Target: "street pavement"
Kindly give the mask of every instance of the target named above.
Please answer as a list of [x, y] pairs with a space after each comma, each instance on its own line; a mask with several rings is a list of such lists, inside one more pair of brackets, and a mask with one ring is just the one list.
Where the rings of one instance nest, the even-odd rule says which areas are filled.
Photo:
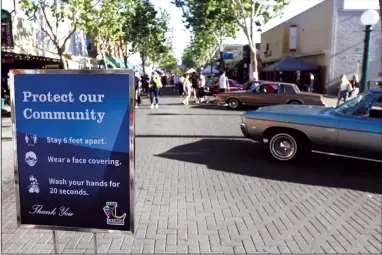
[[[239, 128], [241, 111], [232, 111], [212, 105], [181, 105], [181, 97], [162, 95], [159, 109], [149, 109], [147, 98], [136, 112], [136, 232], [134, 236], [129, 234], [97, 234], [99, 253], [271, 253], [381, 253], [381, 212], [382, 193], [381, 188], [381, 164], [317, 155], [295, 165], [278, 163], [271, 160], [261, 144], [244, 139]], [[2, 146], [2, 253], [53, 253], [52, 230], [18, 229], [16, 222], [16, 200], [14, 191], [12, 161], [12, 142], [4, 137]], [[94, 253], [92, 234], [78, 232], [58, 231], [60, 253]]]

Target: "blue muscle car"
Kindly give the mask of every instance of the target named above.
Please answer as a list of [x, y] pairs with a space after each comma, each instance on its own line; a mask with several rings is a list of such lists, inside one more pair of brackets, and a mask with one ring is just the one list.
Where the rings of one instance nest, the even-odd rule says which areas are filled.
[[368, 90], [357, 97], [335, 108], [324, 107], [320, 106], [298, 105], [279, 105], [259, 108], [258, 110], [246, 112], [242, 116], [241, 130], [245, 136], [256, 141], [261, 141], [266, 144], [272, 157], [280, 161], [289, 161], [293, 160], [307, 152], [312, 152], [382, 162], [382, 88]]

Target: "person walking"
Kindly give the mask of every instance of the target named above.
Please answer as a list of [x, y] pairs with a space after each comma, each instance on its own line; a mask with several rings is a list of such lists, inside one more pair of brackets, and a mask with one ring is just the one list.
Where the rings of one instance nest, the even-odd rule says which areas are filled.
[[[158, 74], [154, 73], [152, 74], [152, 78], [150, 82], [150, 89], [149, 87], [150, 93], [150, 100], [151, 104], [150, 107], [151, 109], [155, 107], [157, 110], [159, 107], [159, 98], [160, 88], [162, 87], [161, 80]], [[155, 99], [155, 106], [154, 103], [154, 97]]]
[[352, 98], [354, 98], [358, 96], [360, 89], [360, 82], [359, 77], [356, 73], [355, 75], [353, 75], [352, 79], [350, 83], [351, 83], [353, 89], [350, 95], [348, 95]]
[[219, 78], [219, 82], [220, 92], [223, 93], [229, 92], [229, 87], [228, 78], [226, 76], [226, 71], [222, 71], [222, 72]]
[[185, 77], [182, 75], [180, 75], [179, 80], [179, 94], [182, 96], [184, 96], [184, 85]]
[[174, 92], [178, 92], [179, 90], [179, 77], [178, 75], [174, 75], [173, 78], [174, 88]]
[[185, 100], [183, 102], [184, 105], [189, 105], [189, 99], [191, 95], [191, 89], [192, 85], [190, 79], [189, 74], [186, 74], [184, 78], [183, 87], [184, 92], [186, 96]]
[[340, 82], [338, 88], [338, 99], [337, 106], [341, 104], [340, 103], [342, 99], [343, 99], [345, 103], [348, 99], [349, 92], [350, 92], [353, 90], [352, 87], [351, 83], [350, 83], [345, 74], [343, 74], [340, 79]]
[[141, 102], [140, 94], [141, 86], [141, 79], [139, 78], [139, 74], [136, 72], [134, 79], [135, 85], [135, 108], [138, 108]]
[[204, 101], [208, 103], [208, 99], [206, 93], [205, 94], [206, 79], [202, 72], [200, 72], [200, 77], [199, 75], [200, 83], [200, 88], [199, 90], [201, 101]]

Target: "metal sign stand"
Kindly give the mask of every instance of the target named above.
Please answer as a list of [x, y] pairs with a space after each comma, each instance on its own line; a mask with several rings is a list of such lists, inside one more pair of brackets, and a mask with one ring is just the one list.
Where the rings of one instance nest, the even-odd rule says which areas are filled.
[[53, 230], [53, 242], [54, 252], [55, 254], [59, 254], [59, 246], [56, 232], [57, 231]]
[[[53, 242], [54, 252], [55, 254], [59, 254], [60, 253], [59, 250], [59, 245], [57, 237], [57, 234], [55, 230], [51, 231], [53, 232]], [[94, 253], [97, 254], [98, 254], [98, 247], [97, 234], [95, 233], [93, 233], [94, 250]]]
[[97, 254], [98, 254], [98, 249], [97, 234], [95, 233], [93, 233], [94, 248], [94, 253]]

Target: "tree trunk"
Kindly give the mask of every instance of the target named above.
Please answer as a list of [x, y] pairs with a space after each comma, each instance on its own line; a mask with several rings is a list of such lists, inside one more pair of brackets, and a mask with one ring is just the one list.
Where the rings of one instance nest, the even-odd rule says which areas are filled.
[[57, 53], [59, 56], [60, 62], [60, 66], [61, 64], [62, 69], [68, 69], [64, 58], [63, 55], [63, 50], [62, 52], [59, 48], [57, 51]]
[[145, 75], [146, 74], [145, 69], [146, 59], [143, 57], [141, 57], [142, 62], [142, 66], [143, 74]]
[[106, 61], [105, 54], [103, 50], [100, 51], [102, 59], [103, 60], [105, 69], [109, 69], [108, 68]]
[[125, 68], [128, 68], [127, 61], [128, 57], [125, 55], [123, 55], [124, 62], [125, 66]]
[[221, 71], [224, 71], [225, 70], [224, 55], [224, 51], [221, 50], [220, 53], [220, 65]]
[[253, 53], [253, 64], [254, 62], [253, 69], [253, 79], [255, 80], [259, 80], [258, 66], [257, 55], [257, 51], [256, 44], [254, 45], [255, 51]]
[[60, 60], [60, 64], [62, 68], [63, 69], [67, 69], [67, 66], [64, 59], [62, 54], [59, 55]]

